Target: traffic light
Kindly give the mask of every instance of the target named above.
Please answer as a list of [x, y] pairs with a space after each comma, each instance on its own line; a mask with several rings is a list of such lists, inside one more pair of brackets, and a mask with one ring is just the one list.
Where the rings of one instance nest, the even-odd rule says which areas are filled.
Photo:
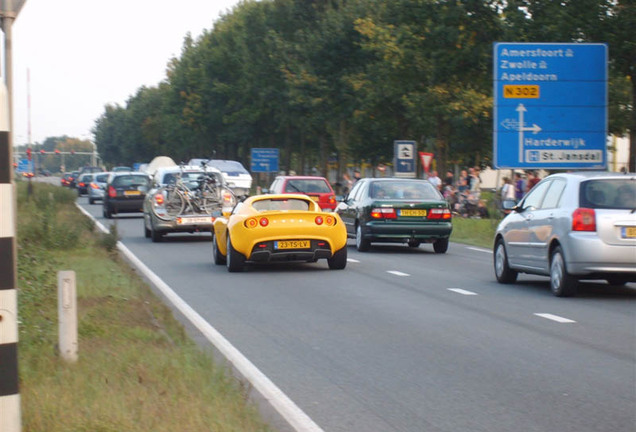
[[60, 154], [61, 153], [59, 149], [55, 149], [55, 154]]
[[32, 152], [31, 148], [27, 148], [26, 152], [27, 158], [30, 162], [32, 159]]

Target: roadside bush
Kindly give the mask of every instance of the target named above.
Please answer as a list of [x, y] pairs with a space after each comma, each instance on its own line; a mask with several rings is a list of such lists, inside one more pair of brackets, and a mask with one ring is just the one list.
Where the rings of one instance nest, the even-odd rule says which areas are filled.
[[110, 225], [108, 233], [100, 233], [98, 241], [98, 245], [106, 249], [110, 253], [116, 251], [116, 247], [117, 243], [120, 239], [118, 232], [117, 224], [114, 223]]
[[[76, 195], [71, 191], [50, 185], [38, 184], [32, 195], [29, 199], [24, 189], [28, 188], [26, 183], [18, 183], [18, 209], [23, 218], [18, 225], [18, 244], [22, 247], [26, 248], [43, 247], [47, 249], [70, 249], [78, 246], [81, 235], [92, 228], [83, 221], [85, 218], [75, 212], [65, 211], [58, 211], [59, 207], [74, 201]], [[64, 221], [58, 220], [61, 218], [68, 219]]]

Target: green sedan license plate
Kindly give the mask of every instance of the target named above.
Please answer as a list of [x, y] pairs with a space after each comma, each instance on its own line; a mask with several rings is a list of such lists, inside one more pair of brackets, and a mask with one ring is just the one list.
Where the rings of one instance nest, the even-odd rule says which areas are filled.
[[305, 249], [310, 248], [310, 240], [298, 240], [294, 241], [275, 241], [275, 249], [279, 250], [290, 249]]
[[400, 216], [411, 217], [424, 217], [427, 215], [427, 211], [425, 210], [409, 209], [402, 209], [398, 212]]

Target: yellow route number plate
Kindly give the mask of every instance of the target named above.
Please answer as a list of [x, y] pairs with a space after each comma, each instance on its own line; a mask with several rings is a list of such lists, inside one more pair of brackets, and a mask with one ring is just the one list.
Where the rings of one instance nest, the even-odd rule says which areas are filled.
[[540, 90], [538, 85], [504, 85], [504, 98], [540, 98]]
[[623, 230], [623, 238], [636, 238], [636, 227], [624, 227]]
[[138, 190], [127, 190], [129, 191], [124, 191], [124, 195], [127, 196], [137, 196], [141, 195], [141, 192]]
[[428, 214], [426, 210], [406, 209], [402, 209], [401, 211], [400, 209], [400, 216], [411, 217], [424, 217]]
[[310, 248], [310, 240], [297, 240], [293, 241], [275, 241], [275, 249], [279, 250], [288, 249], [305, 249]]

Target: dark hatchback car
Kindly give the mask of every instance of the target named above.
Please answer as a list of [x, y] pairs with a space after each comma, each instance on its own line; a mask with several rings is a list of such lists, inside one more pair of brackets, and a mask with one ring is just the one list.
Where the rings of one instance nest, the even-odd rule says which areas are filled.
[[77, 180], [76, 184], [78, 195], [79, 196], [85, 195], [88, 194], [88, 188], [90, 187], [90, 183], [93, 181], [94, 175], [95, 174], [89, 173], [83, 173], [85, 174], [81, 174]]
[[111, 219], [113, 214], [143, 212], [143, 203], [151, 184], [151, 179], [147, 174], [141, 173], [120, 172], [110, 174], [106, 187], [106, 192], [103, 199], [103, 216]]
[[351, 191], [336, 208], [335, 212], [339, 214], [346, 225], [348, 237], [355, 238], [357, 251], [367, 251], [373, 242], [407, 243], [409, 247], [417, 248], [422, 243], [432, 243], [435, 253], [445, 253], [448, 248], [450, 235], [452, 231], [452, 214], [448, 203], [434, 186], [426, 180], [389, 178], [366, 178], [357, 181]]
[[77, 180], [79, 176], [79, 171], [73, 171], [70, 176], [68, 186], [72, 188], [76, 188], [77, 186]]

